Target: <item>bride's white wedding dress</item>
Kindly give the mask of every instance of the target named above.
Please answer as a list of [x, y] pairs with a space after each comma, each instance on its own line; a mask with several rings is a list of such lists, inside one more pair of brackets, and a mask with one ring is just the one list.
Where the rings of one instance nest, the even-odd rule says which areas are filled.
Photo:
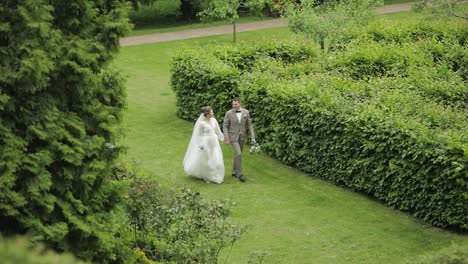
[[222, 183], [224, 179], [224, 164], [222, 151], [219, 142], [225, 139], [215, 118], [206, 119], [202, 113], [194, 126], [193, 134], [183, 161], [184, 170], [188, 175], [202, 179], [208, 182]]

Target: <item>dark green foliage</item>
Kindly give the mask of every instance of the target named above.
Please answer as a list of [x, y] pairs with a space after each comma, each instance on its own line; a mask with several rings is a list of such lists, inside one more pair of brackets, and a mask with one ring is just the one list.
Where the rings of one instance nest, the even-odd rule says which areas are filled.
[[126, 16], [126, 2], [118, 0], [86, 1], [54, 1], [36, 0], [18, 1], [8, 0], [0, 2], [0, 127], [0, 230], [3, 234], [30, 233], [34, 240], [39, 240], [60, 251], [69, 251], [84, 259], [104, 263], [123, 263], [132, 254], [116, 239], [119, 226], [115, 206], [121, 202], [121, 190], [108, 180], [112, 165], [122, 149], [115, 144], [119, 131], [119, 126], [125, 104], [125, 94], [122, 77], [108, 65], [119, 48], [119, 38], [130, 28]]
[[407, 211], [424, 220], [438, 226], [467, 229], [466, 189], [468, 160], [466, 155], [467, 143], [464, 137], [468, 128], [464, 113], [454, 112], [450, 109], [426, 99], [413, 92], [401, 89], [391, 89], [392, 82], [388, 82], [384, 79], [369, 83], [358, 83], [335, 76], [315, 75], [294, 82], [290, 80], [270, 85], [271, 77], [263, 72], [245, 82], [244, 98], [255, 118], [258, 137], [261, 141], [264, 151], [287, 164], [292, 165], [339, 185], [344, 185], [358, 191], [364, 192], [400, 210]]
[[293, 41], [285, 43], [279, 42], [274, 43], [268, 42], [252, 47], [246, 44], [241, 44], [234, 46], [217, 48], [210, 52], [204, 52], [211, 49], [186, 51], [175, 57], [172, 64], [172, 73], [171, 84], [177, 96], [177, 114], [184, 119], [195, 120], [198, 116], [198, 111], [203, 105], [208, 105], [212, 106], [215, 112], [221, 112], [225, 109], [229, 109], [232, 97], [240, 95], [238, 86], [242, 71], [247, 71], [260, 59], [264, 57], [270, 57], [282, 60], [288, 63], [292, 63], [316, 57], [316, 50], [302, 41]]
[[[346, 55], [352, 57], [353, 55], [359, 57], [360, 54], [367, 55], [367, 60], [371, 57], [380, 59], [380, 61], [375, 61], [375, 63], [385, 66], [389, 62], [389, 67], [397, 61], [402, 59], [400, 66], [406, 67], [413, 66], [414, 62], [422, 62], [425, 56], [427, 63], [431, 63], [443, 65], [461, 76], [465, 82], [468, 80], [468, 32], [464, 23], [456, 23], [452, 21], [441, 21], [437, 20], [436, 22], [417, 22], [403, 24], [391, 21], [382, 21], [373, 23], [368, 27], [362, 30], [347, 30], [333, 45], [332, 50], [336, 50], [349, 49], [351, 54]], [[360, 62], [363, 62], [362, 68], [368, 66], [365, 55], [361, 61], [356, 61], [357, 58], [349, 60], [349, 63], [353, 63], [355, 67], [360, 67]], [[406, 61], [413, 58], [416, 55], [421, 56], [414, 61]], [[354, 45], [347, 45], [354, 42]], [[365, 54], [370, 51], [372, 54]], [[407, 65], [401, 65], [403, 62]], [[402, 47], [406, 49], [398, 48]]]
[[[172, 83], [179, 101], [189, 100], [190, 104], [179, 104], [179, 111], [185, 119], [196, 114], [195, 106], [210, 104], [219, 111], [229, 108], [229, 98], [235, 95], [241, 95], [252, 114], [258, 137], [264, 151], [283, 162], [330, 181], [370, 195], [397, 209], [408, 212], [422, 220], [437, 226], [468, 231], [468, 150], [467, 87], [459, 70], [451, 67], [450, 60], [436, 61], [432, 53], [425, 53], [426, 45], [436, 44], [447, 51], [452, 42], [424, 41], [396, 43], [373, 42], [366, 44], [358, 39], [345, 47], [323, 57], [306, 56], [301, 59], [285, 62], [281, 56], [273, 56], [260, 52], [260, 56], [252, 56], [251, 47], [232, 53], [232, 49], [220, 48], [209, 53], [197, 54], [196, 61], [184, 56], [177, 57], [173, 65]], [[216, 64], [216, 69], [223, 68], [233, 75], [223, 75], [205, 65]], [[204, 68], [203, 75], [197, 75], [200, 68]], [[217, 85], [212, 87], [211, 80], [216, 80]], [[304, 50], [311, 48], [303, 42]], [[199, 89], [206, 86], [213, 89]], [[223, 86], [226, 81], [231, 84]]]
[[[171, 84], [177, 96], [177, 114], [184, 119], [196, 120], [200, 108], [205, 105], [211, 105], [215, 112], [224, 109], [229, 105], [229, 101], [233, 94], [238, 94], [238, 83], [241, 71], [231, 66], [227, 65], [219, 59], [212, 56], [208, 59], [206, 54], [196, 54], [195, 52], [189, 53], [187, 51], [186, 56], [180, 56], [175, 59], [172, 66], [172, 74]], [[183, 79], [177, 76], [185, 76]]]
[[[331, 71], [336, 71], [357, 80], [364, 80], [377, 77], [379, 78], [394, 79], [394, 89], [412, 89], [434, 100], [440, 101], [448, 105], [466, 107], [468, 102], [468, 87], [466, 83], [466, 70], [458, 66], [468, 59], [468, 50], [464, 47], [450, 43], [436, 43], [430, 42], [419, 42], [415, 45], [410, 43], [400, 44], [389, 44], [372, 42], [366, 43], [351, 43], [346, 50], [337, 54], [335, 60], [328, 60], [326, 70]], [[432, 53], [434, 45], [448, 52], [441, 52], [442, 56]], [[453, 58], [449, 58], [450, 54], [454, 54]]]
[[133, 25], [137, 28], [161, 24], [165, 25], [173, 23], [179, 20], [182, 14], [180, 10], [181, 2], [172, 0], [159, 0], [151, 3], [145, 4], [144, 3], [138, 4], [138, 7], [133, 10], [129, 12], [129, 17]]

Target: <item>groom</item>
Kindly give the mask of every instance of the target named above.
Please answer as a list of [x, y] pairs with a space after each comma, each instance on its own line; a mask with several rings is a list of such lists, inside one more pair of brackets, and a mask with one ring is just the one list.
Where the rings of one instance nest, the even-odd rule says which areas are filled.
[[246, 126], [249, 129], [251, 142], [255, 142], [255, 136], [251, 118], [248, 110], [241, 108], [241, 100], [238, 96], [232, 99], [232, 105], [233, 109], [226, 112], [223, 123], [224, 143], [232, 145], [234, 152], [234, 162], [233, 167], [232, 176], [239, 178], [240, 182], [245, 182], [246, 180], [242, 173], [242, 165], [241, 158], [242, 150], [244, 143], [246, 139]]

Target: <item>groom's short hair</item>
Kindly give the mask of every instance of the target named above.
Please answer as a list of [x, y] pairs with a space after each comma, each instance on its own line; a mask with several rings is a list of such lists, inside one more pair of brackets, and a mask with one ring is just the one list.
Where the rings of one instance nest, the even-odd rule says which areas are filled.
[[241, 103], [242, 101], [240, 97], [235, 97], [231, 100], [233, 101], [237, 101], [235, 102]]

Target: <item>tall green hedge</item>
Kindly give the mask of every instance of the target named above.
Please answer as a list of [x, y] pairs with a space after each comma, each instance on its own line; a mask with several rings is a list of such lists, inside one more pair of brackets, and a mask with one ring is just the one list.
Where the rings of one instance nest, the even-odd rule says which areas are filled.
[[384, 89], [394, 84], [385, 80], [367, 83], [358, 83], [338, 76], [314, 75], [304, 79], [270, 82], [275, 78], [262, 71], [244, 82], [243, 96], [251, 111], [255, 121], [258, 137], [267, 153], [287, 164], [292, 165], [339, 185], [343, 185], [355, 190], [364, 192], [398, 209], [409, 212], [425, 221], [438, 226], [463, 229], [468, 229], [467, 186], [468, 150], [466, 113], [457, 112], [424, 98], [415, 92], [395, 89]]
[[254, 46], [244, 43], [237, 46], [224, 46], [211, 49], [207, 48], [196, 50], [187, 50], [173, 58], [171, 73], [171, 84], [177, 96], [177, 114], [182, 118], [190, 120], [195, 120], [198, 116], [198, 112], [201, 107], [207, 104], [211, 105], [215, 111], [222, 111], [229, 108], [233, 97], [240, 94], [239, 83], [241, 76], [244, 71], [248, 71], [262, 58], [274, 58], [289, 63], [293, 63], [317, 57], [317, 51], [303, 40], [286, 42], [266, 42]]
[[121, 191], [108, 180], [111, 169], [121, 150], [115, 143], [119, 135], [119, 127], [125, 105], [125, 92], [123, 79], [118, 72], [109, 66], [119, 47], [119, 39], [130, 27], [126, 16], [127, 2], [119, 0], [87, 1], [81, 0], [60, 1], [56, 0], [9, 0], [0, 2], [0, 209], [0, 232], [5, 235], [29, 233], [32, 237], [57, 250], [71, 252], [80, 258], [100, 263], [128, 263], [128, 258], [134, 253], [117, 237], [122, 236], [115, 208], [121, 201]]
[[177, 114], [184, 119], [195, 120], [199, 115], [199, 109], [206, 104], [211, 104], [215, 111], [225, 109], [229, 104], [231, 96], [239, 93], [238, 84], [240, 79], [241, 71], [234, 67], [227, 64], [214, 56], [206, 54], [193, 52], [188, 52], [174, 59], [172, 66], [172, 74], [171, 83], [177, 97]]
[[[369, 42], [379, 43], [384, 46], [388, 46], [391, 54], [384, 54], [383, 57], [389, 59], [396, 51], [391, 47], [400, 46], [406, 46], [408, 49], [408, 44], [416, 44], [411, 48], [420, 49], [425, 55], [421, 55], [424, 57], [430, 56], [431, 60], [427, 63], [435, 63], [442, 64], [458, 74], [466, 81], [468, 80], [468, 33], [465, 23], [461, 22], [435, 20], [427, 21], [418, 21], [401, 23], [396, 21], [380, 20], [372, 23], [366, 28], [358, 30], [353, 30], [352, 28], [344, 33], [336, 43], [332, 50], [345, 50], [351, 48], [351, 53], [356, 46], [363, 46], [362, 53]], [[375, 56], [376, 54], [370, 50], [366, 50], [371, 52]], [[379, 51], [379, 46], [374, 47]], [[401, 59], [407, 59], [406, 56]], [[356, 45], [349, 45], [351, 43]]]
[[[396, 44], [380, 43], [376, 42], [358, 43], [354, 43], [349, 45], [347, 50], [336, 54], [336, 58], [327, 61], [326, 71], [338, 72], [343, 75], [349, 76], [357, 80], [364, 80], [372, 78], [392, 78], [406, 83], [400, 88], [416, 91], [429, 98], [450, 105], [466, 107], [468, 103], [468, 88], [465, 71], [457, 68], [453, 66], [455, 62], [460, 63], [468, 60], [468, 48], [448, 43], [436, 43], [432, 41], [415, 43]], [[434, 55], [432, 51], [435, 45], [444, 51], [449, 50], [444, 56], [449, 57], [449, 52], [455, 57], [461, 56], [464, 58], [456, 59], [435, 59], [440, 55]]]
[[[291, 61], [259, 52], [259, 56], [251, 57], [250, 46], [245, 53], [242, 46], [235, 49], [222, 47], [213, 51], [178, 56], [173, 63], [172, 83], [178, 99], [179, 116], [192, 120], [198, 106], [209, 104], [219, 111], [229, 109], [230, 98], [235, 95], [241, 95], [252, 114], [260, 143], [267, 153], [283, 162], [330, 181], [373, 196], [393, 207], [407, 212], [433, 225], [468, 231], [468, 140], [466, 136], [468, 125], [466, 102], [468, 92], [459, 74], [447, 67], [444, 72], [429, 54], [424, 57], [416, 43], [392, 44], [389, 56], [373, 56], [358, 50], [371, 49], [371, 45], [383, 45], [377, 54], [382, 54], [385, 46], [378, 42], [367, 46], [335, 52], [322, 57], [313, 52], [299, 59]], [[367, 65], [378, 65], [388, 68], [371, 67], [365, 75], [357, 76], [359, 67]], [[356, 55], [367, 58], [364, 62], [350, 63]], [[306, 43], [294, 42], [290, 45], [302, 45], [305, 51], [312, 48]], [[430, 86], [444, 77], [447, 85], [436, 84], [435, 88]], [[288, 44], [276, 45], [270, 43], [275, 50]], [[432, 72], [445, 77], [431, 76]], [[246, 53], [245, 62], [241, 60]]]

